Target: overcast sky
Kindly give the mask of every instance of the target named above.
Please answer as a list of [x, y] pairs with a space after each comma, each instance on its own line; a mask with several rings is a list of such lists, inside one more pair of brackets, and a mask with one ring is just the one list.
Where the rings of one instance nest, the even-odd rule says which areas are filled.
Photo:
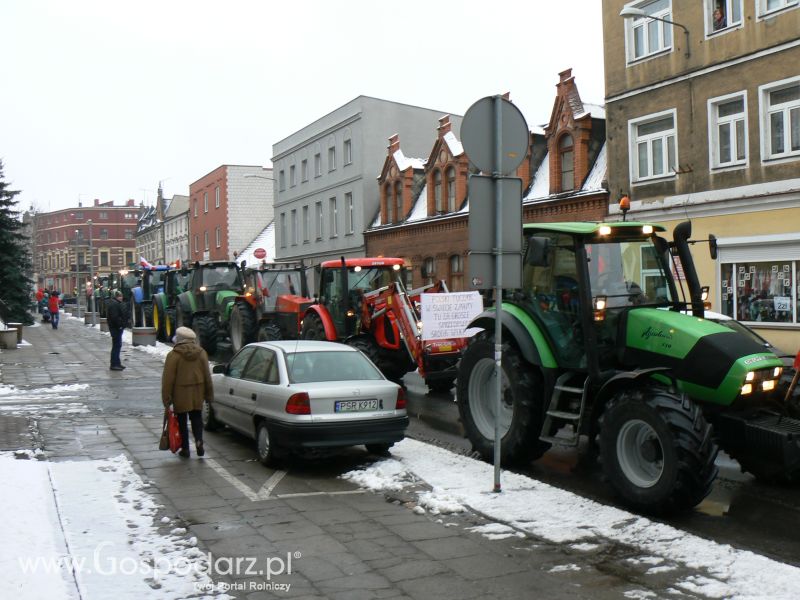
[[240, 0], [141, 0], [129, 3], [100, 0], [0, 0], [2, 74], [0, 78], [0, 153], [7, 181], [17, 190], [20, 209], [58, 210], [99, 199], [119, 203], [130, 198], [152, 204], [160, 180], [166, 195], [187, 194], [190, 184], [222, 164], [270, 165], [273, 144], [357, 96], [366, 95], [461, 115], [479, 98], [509, 91], [531, 126], [548, 122], [559, 72], [572, 67], [583, 101], [599, 104], [604, 100], [601, 0], [563, 0], [556, 2], [449, 0], [390, 2], [378, 0], [306, 0], [299, 2]]

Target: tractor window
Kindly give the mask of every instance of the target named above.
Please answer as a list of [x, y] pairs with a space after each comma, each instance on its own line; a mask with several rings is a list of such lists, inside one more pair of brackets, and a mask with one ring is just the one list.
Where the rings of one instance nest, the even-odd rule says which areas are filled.
[[234, 288], [239, 287], [238, 271], [232, 267], [225, 267], [221, 266], [219, 267], [203, 269], [203, 280], [202, 284], [209, 288], [223, 289], [228, 288]]
[[672, 301], [668, 279], [662, 263], [651, 240], [647, 239], [624, 241], [611, 239], [587, 244], [587, 255], [589, 259], [589, 274], [593, 297], [606, 296], [608, 308], [619, 308], [647, 304], [660, 305]]
[[523, 293], [530, 307], [544, 328], [559, 359], [559, 363], [568, 367], [579, 368], [585, 364], [585, 355], [580, 323], [580, 299], [574, 239], [570, 235], [551, 232], [536, 232], [535, 236], [548, 238], [549, 242], [546, 264], [531, 265], [526, 259], [523, 271]]
[[349, 284], [349, 289], [359, 289], [365, 291], [375, 290], [388, 285], [393, 282], [401, 281], [401, 270], [395, 270], [390, 267], [380, 267], [370, 268], [354, 267], [349, 270], [348, 280]]

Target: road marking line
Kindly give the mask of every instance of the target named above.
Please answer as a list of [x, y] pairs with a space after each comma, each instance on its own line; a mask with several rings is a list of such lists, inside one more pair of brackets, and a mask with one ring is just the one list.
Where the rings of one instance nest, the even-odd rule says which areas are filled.
[[268, 499], [272, 491], [288, 472], [277, 469], [273, 474], [265, 483], [259, 491], [258, 494], [259, 497], [264, 500]]
[[256, 501], [260, 500], [259, 495], [251, 490], [250, 487], [243, 483], [231, 474], [223, 467], [213, 459], [208, 458], [203, 462], [209, 466], [223, 478], [230, 483], [251, 501]]

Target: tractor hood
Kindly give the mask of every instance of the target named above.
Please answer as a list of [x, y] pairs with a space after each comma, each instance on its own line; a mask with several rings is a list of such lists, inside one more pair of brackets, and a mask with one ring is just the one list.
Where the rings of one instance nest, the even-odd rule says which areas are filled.
[[770, 395], [768, 380], [777, 379], [781, 373], [775, 368], [784, 366], [782, 361], [753, 339], [710, 320], [672, 311], [652, 308], [640, 308], [626, 311], [620, 324], [626, 342], [622, 360], [627, 366], [643, 368], [654, 367], [668, 367], [677, 379], [681, 388], [695, 398], [718, 404], [730, 405], [741, 396], [746, 382], [752, 382], [750, 396], [755, 397]]

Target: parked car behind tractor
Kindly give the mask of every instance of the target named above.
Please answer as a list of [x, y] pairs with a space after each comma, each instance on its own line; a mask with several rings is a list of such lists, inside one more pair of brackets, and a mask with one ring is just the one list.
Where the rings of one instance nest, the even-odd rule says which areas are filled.
[[[523, 227], [525, 250], [521, 288], [505, 292], [500, 315], [503, 329], [502, 366], [501, 454], [503, 463], [522, 463], [539, 458], [554, 444], [577, 445], [581, 434], [588, 437], [591, 452], [597, 450], [610, 484], [626, 504], [648, 513], [665, 513], [692, 508], [708, 494], [717, 471], [714, 463], [718, 444], [752, 474], [767, 478], [796, 479], [800, 474], [800, 422], [785, 415], [775, 397], [784, 364], [775, 354], [748, 336], [702, 317], [704, 308], [688, 241], [691, 230], [689, 222], [676, 227], [672, 244], [657, 235], [664, 227], [638, 222], [529, 224]], [[471, 340], [459, 364], [457, 397], [461, 420], [475, 449], [487, 460], [493, 456], [495, 419], [494, 338], [496, 311], [486, 311], [470, 325], [485, 329]], [[688, 303], [680, 301], [670, 266], [671, 250], [678, 254], [689, 286], [691, 316], [683, 313]]]

